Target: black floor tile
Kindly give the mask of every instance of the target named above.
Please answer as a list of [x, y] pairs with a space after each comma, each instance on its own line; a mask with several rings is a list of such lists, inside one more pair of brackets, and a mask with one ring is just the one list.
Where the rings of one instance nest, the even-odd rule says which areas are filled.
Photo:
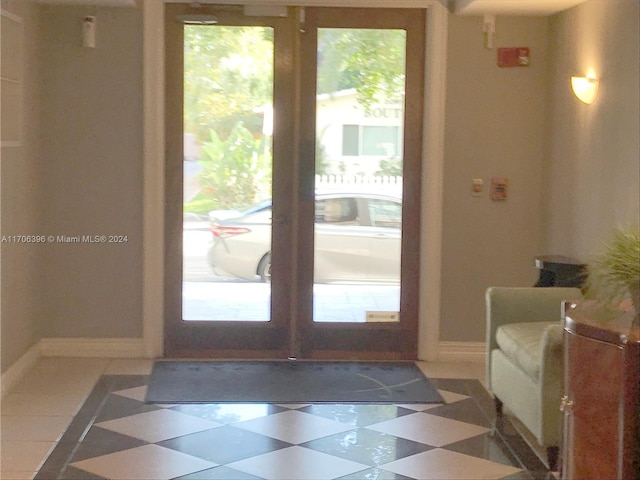
[[430, 414], [457, 420], [488, 428], [490, 428], [492, 423], [486, 412], [480, 408], [476, 400], [472, 398], [468, 398], [449, 404], [444, 405], [434, 408], [428, 410], [427, 413]]
[[267, 453], [291, 446], [289, 443], [230, 426], [217, 428], [172, 439], [157, 443], [157, 445], [171, 449], [219, 464], [225, 464]]
[[317, 404], [304, 407], [300, 411], [312, 414], [357, 427], [362, 427], [389, 420], [409, 414], [415, 413], [415, 411], [392, 405], [354, 405], [332, 404]]
[[83, 470], [70, 466], [68, 466], [57, 479], [62, 480], [111, 480], [100, 476], [92, 474]]
[[308, 442], [300, 445], [307, 448], [367, 465], [377, 466], [432, 449], [433, 447], [391, 435], [366, 429], [355, 429], [350, 431], [337, 434]]
[[495, 419], [492, 429], [493, 434], [501, 438], [505, 446], [519, 461], [524, 470], [537, 472], [548, 471], [546, 466], [512, 425], [507, 416], [501, 416]]
[[264, 416], [282, 412], [289, 409], [271, 404], [184, 404], [170, 408], [172, 410], [222, 424], [227, 425]]
[[160, 407], [144, 403], [134, 399], [132, 399], [112, 393], [108, 395], [100, 409], [100, 411], [93, 423], [97, 423], [117, 419], [138, 414], [161, 409]]
[[504, 444], [500, 437], [495, 436], [489, 433], [444, 446], [444, 449], [472, 456], [486, 459], [498, 463], [518, 468], [522, 468], [520, 462]]
[[120, 451], [138, 447], [148, 444], [147, 442], [98, 427], [94, 425], [87, 433], [83, 440], [79, 443], [77, 448], [69, 463], [75, 462]]

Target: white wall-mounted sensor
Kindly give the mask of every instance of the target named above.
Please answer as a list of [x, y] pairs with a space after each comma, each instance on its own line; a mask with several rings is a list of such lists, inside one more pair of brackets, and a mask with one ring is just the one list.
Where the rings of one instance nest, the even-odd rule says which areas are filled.
[[96, 44], [96, 16], [84, 16], [82, 22], [82, 43], [83, 47], [95, 48]]
[[489, 49], [493, 49], [494, 40], [494, 36], [496, 31], [496, 19], [495, 15], [485, 14], [483, 18], [483, 30], [485, 38], [485, 48]]

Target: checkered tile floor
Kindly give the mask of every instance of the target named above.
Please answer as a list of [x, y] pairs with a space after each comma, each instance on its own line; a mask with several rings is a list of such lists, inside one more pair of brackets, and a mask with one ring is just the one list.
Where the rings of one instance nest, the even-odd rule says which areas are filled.
[[495, 422], [491, 398], [477, 380], [432, 379], [447, 404], [430, 405], [262, 404], [205, 404], [153, 405], [144, 403], [148, 377], [141, 375], [109, 375], [103, 376], [35, 478], [42, 480], [60, 479], [221, 480], [321, 480], [492, 479], [525, 480], [553, 478], [507, 420]]

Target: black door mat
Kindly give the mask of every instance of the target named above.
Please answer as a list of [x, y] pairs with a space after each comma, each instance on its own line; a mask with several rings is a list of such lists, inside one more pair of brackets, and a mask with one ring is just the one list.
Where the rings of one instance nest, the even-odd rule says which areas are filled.
[[379, 403], [444, 403], [442, 398], [414, 362], [356, 362], [298, 361], [159, 361], [154, 364], [145, 399], [146, 403]]

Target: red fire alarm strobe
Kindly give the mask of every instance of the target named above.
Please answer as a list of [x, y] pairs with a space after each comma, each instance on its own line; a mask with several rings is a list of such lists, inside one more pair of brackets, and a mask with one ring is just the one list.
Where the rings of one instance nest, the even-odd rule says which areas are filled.
[[498, 48], [497, 57], [499, 67], [525, 67], [530, 65], [530, 52], [528, 47], [511, 47], [509, 48]]

